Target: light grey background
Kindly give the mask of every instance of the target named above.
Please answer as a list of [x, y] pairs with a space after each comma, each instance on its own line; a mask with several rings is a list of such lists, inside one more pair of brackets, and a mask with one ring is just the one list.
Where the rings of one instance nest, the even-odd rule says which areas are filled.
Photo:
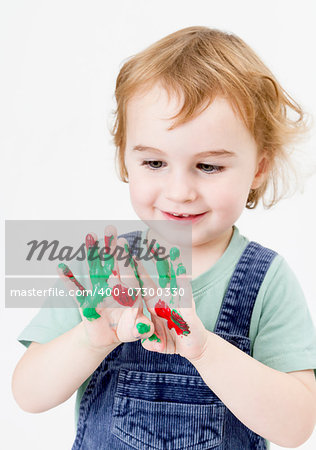
[[[129, 201], [128, 186], [116, 178], [113, 161], [114, 149], [108, 129], [111, 119], [110, 113], [115, 107], [113, 95], [116, 77], [123, 60], [164, 36], [181, 28], [194, 25], [204, 25], [234, 32], [249, 43], [275, 74], [283, 86], [306, 110], [315, 116], [316, 104], [314, 44], [316, 40], [316, 3], [312, 0], [302, 0], [299, 4], [293, 0], [240, 1], [162, 0], [158, 2], [145, 0], [91, 1], [66, 0], [44, 1], [11, 0], [0, 5], [0, 123], [1, 169], [2, 214], [1, 224], [4, 250], [4, 219], [137, 219]], [[43, 450], [69, 449], [74, 440], [74, 394], [67, 402], [47, 412], [36, 415], [23, 412], [14, 402], [10, 389], [11, 375], [24, 350], [15, 338], [38, 310], [34, 309], [16, 310], [5, 309], [3, 299], [0, 323], [2, 364], [1, 379], [0, 447], [7, 449]], [[316, 248], [315, 229], [315, 205], [316, 183], [315, 176], [307, 180], [304, 191], [282, 202], [270, 211], [264, 211], [261, 207], [254, 211], [246, 211], [237, 223], [242, 233], [248, 237], [274, 249], [284, 256], [297, 275], [305, 293], [314, 321], [316, 317], [315, 261]], [[315, 158], [316, 142], [315, 126], [309, 138], [301, 147], [302, 153]], [[316, 446], [316, 431], [301, 448], [313, 450]], [[0, 268], [4, 276], [3, 257]]]

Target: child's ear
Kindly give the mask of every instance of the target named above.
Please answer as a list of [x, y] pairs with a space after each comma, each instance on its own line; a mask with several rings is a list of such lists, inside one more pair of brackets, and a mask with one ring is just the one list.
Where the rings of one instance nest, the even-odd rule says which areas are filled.
[[251, 187], [251, 189], [255, 189], [259, 188], [266, 178], [268, 173], [269, 163], [268, 157], [267, 157], [266, 153], [263, 153], [259, 158], [258, 163], [257, 161], [256, 173], [253, 180]]

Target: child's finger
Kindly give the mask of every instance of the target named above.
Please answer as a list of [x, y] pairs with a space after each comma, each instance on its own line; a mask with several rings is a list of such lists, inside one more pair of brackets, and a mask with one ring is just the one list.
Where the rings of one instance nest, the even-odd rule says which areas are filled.
[[86, 290], [82, 284], [77, 280], [70, 269], [66, 264], [62, 263], [58, 265], [57, 271], [58, 275], [62, 278], [65, 284], [68, 288], [70, 290], [85, 292], [86, 292]]
[[[161, 352], [164, 347], [165, 343], [165, 332], [161, 321], [157, 319], [154, 310], [155, 305], [158, 300], [156, 290], [158, 288], [143, 266], [134, 256], [131, 264], [134, 268], [136, 275], [135, 275], [140, 287], [143, 288], [143, 295], [138, 297], [137, 304], [139, 301], [140, 307], [139, 305], [135, 329], [135, 336], [139, 336], [140, 331], [144, 332], [142, 336], [143, 339], [149, 339], [149, 341], [155, 341], [155, 345], [158, 344]], [[151, 322], [149, 320], [143, 313], [142, 297], [144, 300], [147, 308], [150, 313], [152, 313]], [[143, 323], [151, 325], [150, 330], [147, 331], [147, 326], [142, 326]]]
[[182, 259], [180, 251], [177, 247], [173, 247], [170, 251], [170, 256], [171, 262], [175, 276], [175, 284], [174, 282], [175, 290], [175, 297], [176, 299], [175, 306], [179, 308], [191, 308], [193, 302], [192, 290], [190, 282], [191, 277], [187, 273], [187, 271]]
[[152, 321], [154, 325], [155, 331], [154, 333], [147, 337], [143, 335], [142, 343], [143, 347], [147, 349], [148, 350], [152, 350], [162, 352], [165, 350], [167, 341], [167, 337], [165, 329], [161, 320], [154, 315], [152, 315]]
[[[89, 274], [93, 292], [92, 298], [88, 300], [90, 304], [84, 314], [91, 314], [91, 319], [99, 317], [95, 312], [95, 308], [101, 303], [103, 303], [103, 298], [110, 295], [107, 281], [112, 272], [114, 265], [114, 260], [112, 255], [104, 255], [105, 247], [99, 248], [99, 243], [97, 240], [97, 236], [93, 233], [89, 233], [86, 237], [87, 259], [89, 270]], [[107, 257], [104, 265], [102, 265], [101, 260], [103, 256]], [[107, 244], [106, 238], [105, 241]]]
[[151, 312], [153, 312], [155, 305], [158, 300], [157, 293], [157, 286], [156, 284], [146, 270], [140, 260], [137, 261], [135, 257], [133, 258], [139, 279], [139, 283], [142, 289], [142, 298], [144, 299], [147, 309]]
[[131, 286], [135, 288], [139, 286], [137, 278], [137, 272], [135, 272], [135, 265], [134, 260], [131, 254], [127, 240], [124, 238], [119, 238], [117, 241], [118, 247], [120, 250], [120, 256], [117, 260], [119, 275], [121, 282], [126, 285]]
[[104, 250], [105, 250], [103, 259], [104, 261], [104, 271], [108, 279], [111, 274], [117, 275], [117, 270], [118, 272], [116, 257], [114, 253], [116, 248], [117, 242], [117, 231], [115, 227], [111, 225], [105, 226], [104, 235]]
[[73, 297], [76, 301], [80, 308], [80, 312], [81, 316], [86, 318], [91, 321], [100, 317], [100, 316], [95, 309], [102, 300], [102, 296], [98, 292], [93, 296], [82, 286], [74, 276], [72, 272], [66, 264], [60, 264], [57, 270], [59, 274], [63, 279], [69, 290], [74, 290], [75, 294]]
[[98, 240], [96, 234], [91, 232], [86, 235], [85, 242], [87, 252], [87, 256], [86, 260], [87, 260], [90, 278], [93, 287], [98, 280], [98, 279], [104, 275], [103, 270], [99, 256], [98, 247]]
[[[171, 303], [171, 296], [159, 297], [156, 295], [149, 295], [148, 289], [144, 289], [145, 293], [144, 299], [147, 307], [151, 314], [156, 327], [156, 322], [154, 318], [156, 316], [166, 320], [168, 328], [170, 329], [174, 328], [176, 333], [186, 335], [190, 333], [190, 328], [189, 323], [191, 323], [192, 319], [195, 315], [191, 307], [192, 301], [192, 292], [190, 284], [186, 276], [182, 275], [178, 276], [179, 282], [177, 286], [178, 292], [180, 288], [183, 296], [183, 304], [188, 307], [182, 309], [181, 305], [182, 297], [177, 301], [176, 305]], [[153, 282], [140, 261], [137, 261], [137, 269], [141, 278], [144, 282], [144, 287], [153, 287]]]
[[155, 327], [152, 321], [147, 318], [143, 313], [143, 309], [142, 304], [137, 310], [136, 318], [134, 327], [132, 331], [135, 338], [147, 338], [152, 335], [154, 334], [155, 328]]
[[123, 238], [119, 238], [117, 242], [118, 244], [119, 254], [117, 260], [118, 269], [119, 275], [119, 283], [113, 288], [112, 295], [114, 299], [124, 306], [139, 306], [139, 303], [136, 303], [138, 298], [140, 297], [139, 284], [137, 278], [137, 271], [135, 274], [134, 267], [134, 262], [132, 257], [130, 253], [127, 241]]
[[125, 308], [120, 318], [116, 332], [118, 337], [122, 342], [126, 342], [142, 338], [147, 338], [153, 334], [154, 330], [154, 326], [152, 322], [145, 316], [140, 312], [139, 308]]
[[[75, 278], [72, 272], [68, 266], [63, 263], [61, 263], [57, 268], [57, 272], [60, 277], [63, 281], [65, 285], [69, 292], [74, 291], [75, 294], [78, 290], [79, 291], [83, 293], [87, 291], [86, 290], [82, 284]], [[85, 299], [85, 295], [79, 296], [81, 295], [73, 295], [73, 297], [76, 302], [80, 308], [79, 309], [80, 313], [83, 319], [83, 315], [81, 309], [81, 308], [84, 303]]]
[[164, 352], [166, 348], [168, 339], [165, 327], [166, 325], [158, 316], [155, 310], [155, 306], [159, 300], [156, 294], [157, 287], [156, 285], [143, 266], [140, 262], [135, 260], [135, 264], [137, 265], [137, 270], [139, 274], [140, 283], [143, 288], [143, 293], [142, 297], [144, 300], [147, 308], [151, 315], [151, 319], [154, 326], [154, 333], [147, 336], [142, 336], [141, 343], [145, 349], [153, 351]]

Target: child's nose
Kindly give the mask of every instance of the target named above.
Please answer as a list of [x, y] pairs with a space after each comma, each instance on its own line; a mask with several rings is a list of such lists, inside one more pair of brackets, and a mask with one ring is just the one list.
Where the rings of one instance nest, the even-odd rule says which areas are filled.
[[187, 173], [179, 173], [175, 174], [171, 174], [166, 181], [165, 190], [165, 197], [171, 201], [180, 203], [188, 201], [194, 201], [197, 196], [197, 187], [195, 186], [193, 181]]

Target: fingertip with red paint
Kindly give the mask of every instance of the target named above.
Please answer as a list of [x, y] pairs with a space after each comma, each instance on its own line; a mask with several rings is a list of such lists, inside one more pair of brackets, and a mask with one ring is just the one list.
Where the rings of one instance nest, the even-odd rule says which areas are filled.
[[96, 241], [92, 235], [92, 233], [91, 235], [90, 233], [86, 235], [85, 244], [86, 244], [86, 248], [89, 249], [89, 248], [94, 246], [96, 242]]

